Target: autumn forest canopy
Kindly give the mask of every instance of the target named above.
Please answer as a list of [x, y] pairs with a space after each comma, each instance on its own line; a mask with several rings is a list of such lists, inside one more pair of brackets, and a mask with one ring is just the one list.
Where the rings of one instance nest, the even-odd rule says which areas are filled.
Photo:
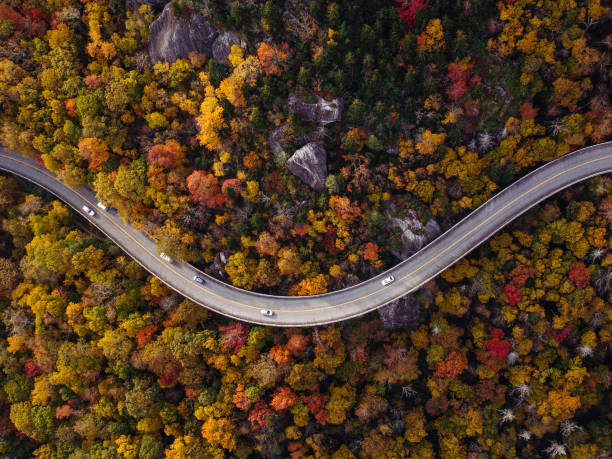
[[[158, 250], [240, 288], [279, 295], [313, 295], [354, 285], [402, 261], [508, 185], [535, 168], [579, 148], [611, 140], [612, 17], [610, 0], [313, 0], [0, 0], [0, 143], [44, 165], [70, 187], [88, 187], [120, 217], [155, 240]], [[596, 177], [562, 192], [525, 214], [419, 291], [362, 318], [325, 328], [276, 330], [225, 319], [182, 298], [145, 271], [62, 202], [22, 180], [3, 173], [0, 188], [0, 454], [10, 457], [72, 458], [399, 458], [606, 457], [612, 455], [612, 186], [610, 176]]]

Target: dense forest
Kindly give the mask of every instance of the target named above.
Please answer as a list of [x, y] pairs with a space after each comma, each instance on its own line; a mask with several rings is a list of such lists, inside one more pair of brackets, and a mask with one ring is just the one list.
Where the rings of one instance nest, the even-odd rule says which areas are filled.
[[[238, 287], [274, 294], [310, 295], [347, 287], [393, 266], [530, 170], [576, 149], [611, 139], [612, 18], [609, 0], [229, 0], [0, 0], [0, 143], [40, 162], [71, 187], [88, 186], [126, 221], [155, 239], [159, 251], [189, 262]], [[25, 181], [3, 174], [0, 185], [0, 457], [83, 458], [467, 458], [542, 457], [603, 458], [612, 456], [612, 178], [603, 175], [572, 187], [528, 212], [417, 292], [362, 318], [327, 327], [281, 330], [228, 320], [185, 300], [148, 273], [68, 207]]]
[[225, 319], [180, 297], [147, 273], [63, 203], [21, 185], [15, 179], [0, 176], [0, 423], [0, 454], [4, 457], [79, 458], [333, 458], [466, 458], [542, 457], [603, 458], [612, 455], [612, 306], [612, 255], [609, 228], [612, 223], [612, 180], [602, 176], [570, 189], [528, 213], [405, 301], [409, 303], [400, 316], [386, 310], [330, 327], [279, 330]]
[[93, 187], [102, 202], [118, 209], [120, 216], [153, 237], [160, 252], [193, 264], [241, 288], [279, 294], [308, 295], [350, 286], [396, 264], [530, 169], [583, 146], [608, 140], [612, 131], [609, 95], [612, 38], [610, 8], [599, 1], [508, 0], [496, 3], [482, 0], [294, 1], [140, 0], [3, 0], [0, 4], [0, 142], [38, 160], [69, 185]]

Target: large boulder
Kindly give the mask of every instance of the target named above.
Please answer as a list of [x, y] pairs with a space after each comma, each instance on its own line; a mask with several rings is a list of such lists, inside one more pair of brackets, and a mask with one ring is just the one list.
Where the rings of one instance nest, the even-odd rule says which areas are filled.
[[195, 12], [186, 18], [180, 19], [176, 18], [172, 11], [171, 2], [164, 7], [162, 14], [150, 25], [150, 35], [148, 47], [149, 55], [153, 63], [160, 61], [173, 62], [181, 58], [187, 58], [190, 52], [202, 53], [210, 56], [212, 52], [212, 45], [219, 33], [205, 21], [201, 14]]
[[418, 324], [420, 309], [419, 303], [412, 294], [408, 294], [392, 302], [385, 305], [377, 310], [383, 326], [388, 329], [395, 329], [409, 325], [414, 326]]
[[286, 161], [285, 165], [291, 172], [316, 191], [323, 191], [325, 188], [325, 182], [327, 174], [326, 155], [326, 151], [320, 146], [313, 142], [310, 142], [298, 150]]
[[294, 94], [288, 98], [287, 108], [294, 111], [303, 116], [307, 121], [325, 124], [341, 120], [342, 104], [342, 100], [338, 98], [328, 101], [316, 95], [316, 103], [308, 103], [300, 100]]
[[153, 8], [161, 8], [165, 6], [171, 0], [126, 0], [126, 10], [137, 10], [143, 5], [149, 5]]
[[215, 40], [212, 45], [212, 55], [215, 60], [221, 63], [227, 64], [229, 61], [228, 57], [230, 53], [232, 45], [240, 45], [240, 39], [237, 33], [231, 31], [223, 32], [217, 36]]
[[429, 241], [437, 237], [440, 233], [440, 226], [434, 218], [429, 218], [421, 216], [413, 208], [409, 208], [411, 202], [399, 200], [390, 204], [385, 211], [387, 222], [385, 228], [389, 235], [389, 248], [392, 254], [401, 260], [405, 259], [422, 248]]

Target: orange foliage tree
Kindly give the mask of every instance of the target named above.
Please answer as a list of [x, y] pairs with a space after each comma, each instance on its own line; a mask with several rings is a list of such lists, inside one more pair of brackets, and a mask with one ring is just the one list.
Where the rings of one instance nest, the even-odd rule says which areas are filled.
[[209, 207], [218, 207], [224, 204], [226, 200], [226, 198], [221, 192], [218, 180], [214, 175], [201, 170], [196, 170], [186, 178], [186, 182], [188, 189], [194, 200], [202, 205]]
[[276, 48], [271, 46], [264, 42], [262, 42], [257, 51], [258, 58], [266, 74], [271, 75], [281, 75], [283, 72], [283, 64], [287, 58], [290, 52], [289, 46], [287, 43], [283, 43], [280, 47]]
[[147, 154], [147, 159], [148, 163], [156, 165], [163, 168], [172, 168], [180, 165], [184, 157], [183, 147], [174, 139], [170, 139], [165, 142], [166, 143], [154, 145]]

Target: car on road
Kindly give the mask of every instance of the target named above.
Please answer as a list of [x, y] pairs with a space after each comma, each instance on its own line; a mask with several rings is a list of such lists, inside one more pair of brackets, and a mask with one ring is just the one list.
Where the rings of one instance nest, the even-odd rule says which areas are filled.
[[159, 254], [160, 258], [169, 263], [172, 263], [172, 259], [168, 255], [163, 252]]
[[198, 276], [194, 276], [193, 279], [195, 281], [201, 284], [204, 284], [205, 283], [204, 279]]
[[391, 284], [396, 279], [392, 276], [389, 276], [387, 277], [381, 281], [381, 284], [384, 286]]
[[98, 202], [97, 205], [97, 207], [104, 211], [107, 211], [108, 209], [108, 207], [103, 204], [104, 203]]
[[270, 310], [260, 310], [260, 313], [265, 316], [270, 317], [274, 316], [274, 312]]
[[86, 212], [87, 214], [91, 216], [95, 216], [96, 215], [94, 211], [87, 206], [85, 205], [83, 205], [82, 208], [82, 210]]

